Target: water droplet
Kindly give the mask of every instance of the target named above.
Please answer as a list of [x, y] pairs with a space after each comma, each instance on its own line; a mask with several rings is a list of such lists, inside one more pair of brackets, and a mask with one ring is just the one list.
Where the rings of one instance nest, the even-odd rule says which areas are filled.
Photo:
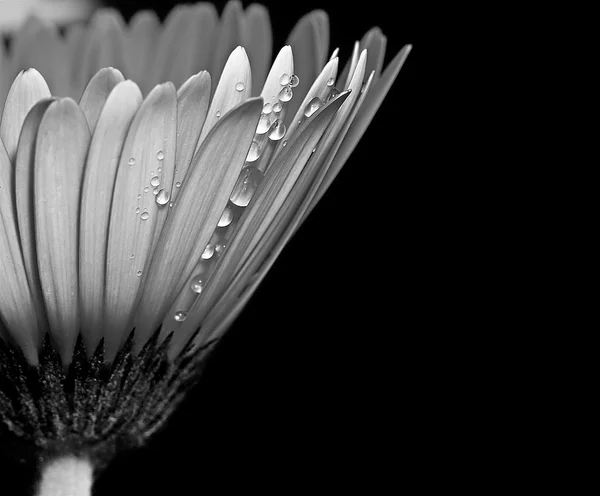
[[286, 140], [285, 139], [282, 143], [283, 148], [284, 147], [287, 146], [288, 141]]
[[178, 188], [182, 187], [181, 186], [181, 182], [176, 182], [175, 186]]
[[283, 73], [285, 74], [282, 74], [279, 81], [282, 86], [286, 86], [286, 85], [290, 84], [290, 77], [287, 73]]
[[155, 175], [155, 173], [152, 169], [150, 172], [150, 175], [151, 177]]
[[160, 161], [164, 160], [164, 152], [161, 150], [157, 152], [157, 159]]
[[209, 243], [205, 248], [201, 256], [202, 259], [207, 260], [211, 258], [214, 254], [214, 245]]
[[140, 207], [138, 207], [135, 209], [135, 213], [138, 214], [139, 214], [141, 210]]
[[134, 255], [136, 254], [132, 253], [129, 258], [132, 259], [136, 256]]
[[174, 314], [174, 318], [177, 322], [181, 322], [185, 321], [187, 317], [187, 313], [183, 311], [178, 311]]
[[227, 206], [224, 211], [219, 221], [218, 222], [218, 227], [225, 227], [229, 225], [230, 225], [233, 220], [233, 214], [232, 209], [228, 206]]
[[332, 100], [338, 96], [341, 93], [340, 90], [335, 87], [331, 89], [328, 100]]
[[149, 187], [144, 187], [144, 191], [146, 194], [149, 190]]
[[314, 98], [310, 100], [310, 101], [305, 108], [304, 113], [305, 116], [308, 117], [312, 116], [321, 106], [323, 102], [322, 101], [319, 97], [314, 97]]
[[257, 160], [259, 158], [260, 154], [259, 144], [255, 141], [253, 141], [250, 146], [246, 159], [246, 162], [253, 162]]
[[287, 102], [291, 100], [293, 96], [293, 92], [289, 86], [284, 86], [278, 95], [278, 99], [282, 102]]
[[128, 165], [130, 166], [134, 166], [136, 162], [136, 159], [132, 157], [128, 161]]
[[240, 92], [244, 90], [245, 88], [245, 86], [243, 82], [237, 82], [235, 86], [236, 91]]
[[269, 134], [268, 138], [274, 141], [277, 141], [283, 138], [286, 132], [286, 128], [285, 124], [281, 121], [277, 121], [277, 125], [273, 127], [273, 128]]
[[218, 244], [215, 246], [215, 250], [217, 254], [217, 255], [221, 256], [224, 251], [226, 247], [226, 244], [222, 243], [224, 244]]
[[266, 103], [263, 107], [262, 113], [266, 115], [270, 114], [272, 111], [272, 104], [270, 103]]
[[158, 173], [161, 173], [163, 169], [161, 168], [163, 167], [159, 167], [157, 170]]
[[231, 201], [236, 205], [242, 207], [246, 207], [249, 203], [258, 186], [263, 178], [263, 173], [256, 167], [252, 165], [244, 168], [241, 173], [230, 197]]
[[157, 187], [153, 189], [153, 193], [155, 196], [158, 195], [159, 191], [159, 188]]
[[300, 81], [298, 76], [294, 74], [293, 74], [290, 79], [290, 86], [293, 88], [298, 86]]
[[142, 212], [141, 216], [140, 216], [142, 220], [147, 220], [149, 217], [149, 213], [147, 211], [143, 211], [145, 212]]
[[328, 85], [326, 86], [332, 87], [335, 83], [335, 79], [333, 77], [328, 79], [326, 84]]
[[200, 294], [202, 292], [204, 285], [203, 287], [203, 282], [200, 278], [200, 274], [194, 276], [190, 285], [191, 290], [196, 293]]
[[270, 121], [269, 117], [265, 114], [261, 114], [259, 121], [257, 126], [256, 133], [260, 135], [264, 134], [269, 130], [270, 126]]
[[217, 111], [215, 115], [216, 115], [217, 118], [220, 118], [221, 116], [221, 112], [219, 111]]
[[174, 204], [175, 203], [171, 202], [169, 204], [169, 208], [172, 208]]
[[164, 189], [161, 189], [159, 193], [157, 195], [155, 199], [156, 203], [160, 205], [164, 205], [168, 203], [170, 199], [170, 196], [169, 192]]
[[138, 194], [137, 197], [138, 200], [142, 198], [142, 195], [140, 194]]
[[142, 274], [142, 271], [140, 270], [138, 270], [136, 274], [139, 278]]
[[157, 176], [153, 176], [150, 182], [151, 186], [155, 187], [159, 186], [160, 182], [160, 178]]
[[273, 110], [276, 114], [277, 113], [281, 112], [282, 108], [283, 108], [281, 102], [277, 101], [273, 106]]

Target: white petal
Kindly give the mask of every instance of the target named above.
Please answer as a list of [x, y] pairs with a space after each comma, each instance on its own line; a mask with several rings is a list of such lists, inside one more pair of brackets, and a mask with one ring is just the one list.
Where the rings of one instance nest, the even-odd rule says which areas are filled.
[[278, 100], [278, 96], [282, 88], [280, 80], [283, 74], [290, 76], [294, 73], [294, 59], [291, 46], [285, 45], [279, 52], [270, 70], [260, 96], [265, 100], [265, 103], [276, 103]]
[[28, 112], [38, 101], [50, 97], [50, 91], [44, 79], [36, 69], [29, 69], [20, 73], [14, 81], [10, 89], [6, 100], [0, 125], [0, 137], [3, 141], [10, 159], [14, 161], [16, 151], [19, 137], [23, 123]]
[[106, 290], [105, 301], [105, 325], [107, 332], [105, 339], [107, 357], [114, 357], [127, 332], [135, 302], [147, 261], [151, 256], [151, 251], [169, 205], [158, 205], [153, 191], [156, 187], [171, 192], [175, 156], [177, 108], [176, 91], [170, 82], [156, 87], [143, 102], [130, 127], [123, 150], [118, 168], [110, 219], [107, 252]]
[[136, 13], [131, 20], [124, 41], [124, 57], [126, 67], [124, 71], [128, 78], [137, 82], [141, 89], [144, 95], [148, 93], [154, 85], [148, 76], [151, 72], [156, 53], [156, 47], [159, 40], [162, 29], [160, 21], [155, 13], [152, 11], [143, 10]]
[[105, 286], [106, 252], [110, 212], [117, 170], [128, 129], [142, 101], [141, 92], [135, 83], [127, 80], [116, 85], [108, 97], [99, 117], [93, 134], [87, 159], [82, 188], [79, 239], [79, 286], [81, 306], [81, 325], [87, 351], [93, 353], [103, 330]]
[[79, 328], [78, 277], [78, 255], [77, 251], [79, 203], [83, 170], [90, 139], [89, 131], [85, 117], [76, 103], [72, 99], [66, 98], [55, 101], [49, 106], [40, 123], [36, 145], [34, 181], [37, 256], [40, 278], [51, 332], [64, 364], [69, 364]]
[[91, 133], [93, 133], [98, 119], [106, 101], [108, 96], [116, 85], [125, 79], [119, 70], [112, 68], [103, 68], [91, 79], [83, 93], [79, 104], [86, 117], [89, 127]]
[[37, 364], [37, 350], [41, 341], [34, 307], [27, 282], [27, 278], [20, 248], [13, 203], [12, 188], [12, 166], [2, 141], [0, 139], [0, 281], [0, 314], [7, 328], [24, 353], [30, 363]]
[[220, 218], [244, 163], [262, 107], [262, 98], [249, 100], [227, 114], [213, 129], [195, 157], [172, 213], [162, 233], [143, 288], [136, 320], [138, 330], [145, 339], [157, 328], [169, 307], [196, 265]]

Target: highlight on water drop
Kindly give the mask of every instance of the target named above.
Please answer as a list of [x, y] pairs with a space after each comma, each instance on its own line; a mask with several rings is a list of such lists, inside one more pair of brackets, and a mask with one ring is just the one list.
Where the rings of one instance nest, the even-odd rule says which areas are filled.
[[211, 258], [214, 254], [215, 248], [213, 244], [209, 243], [205, 248], [201, 256], [202, 259], [207, 260]]
[[187, 317], [187, 313], [183, 311], [179, 310], [181, 311], [177, 311], [174, 315], [174, 319], [178, 322], [182, 322], [185, 321]]
[[277, 141], [282, 139], [285, 135], [286, 131], [286, 127], [282, 120], [278, 120], [276, 125], [275, 125], [271, 131], [268, 136], [270, 140]]
[[322, 105], [323, 104], [322, 100], [318, 97], [314, 97], [314, 98], [310, 100], [310, 101], [305, 108], [304, 113], [305, 116], [308, 117], [312, 116]]
[[230, 225], [233, 220], [233, 213], [232, 209], [228, 206], [227, 206], [224, 211], [219, 221], [218, 222], [218, 227], [225, 227], [229, 225]]
[[252, 162], [256, 161], [259, 157], [260, 155], [260, 151], [259, 144], [255, 141], [253, 141], [250, 146], [246, 159], [246, 162]]
[[164, 160], [164, 152], [161, 150], [157, 152], [157, 159], [160, 161]]
[[151, 186], [155, 187], [159, 186], [160, 182], [160, 178], [157, 176], [153, 176], [150, 182]]
[[235, 86], [236, 91], [240, 92], [244, 90], [245, 88], [245, 86], [243, 82], [237, 82]]
[[278, 95], [278, 99], [282, 102], [287, 102], [291, 100], [293, 96], [293, 94], [292, 89], [288, 86], [284, 86]]
[[134, 166], [136, 162], [136, 159], [132, 157], [128, 160], [128, 165], [130, 166]]
[[283, 73], [281, 76], [279, 81], [282, 86], [287, 86], [289, 83], [290, 85], [290, 75], [286, 74], [288, 73]]

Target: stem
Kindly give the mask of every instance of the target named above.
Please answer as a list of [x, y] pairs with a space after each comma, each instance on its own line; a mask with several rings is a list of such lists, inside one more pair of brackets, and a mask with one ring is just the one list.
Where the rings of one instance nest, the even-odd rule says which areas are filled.
[[51, 460], [42, 470], [42, 476], [37, 491], [37, 496], [90, 496], [93, 479], [93, 468], [91, 464], [88, 460], [71, 456]]

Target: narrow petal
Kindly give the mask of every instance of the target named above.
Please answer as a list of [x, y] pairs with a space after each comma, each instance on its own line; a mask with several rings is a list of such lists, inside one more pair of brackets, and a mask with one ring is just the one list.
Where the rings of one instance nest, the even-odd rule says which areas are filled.
[[[276, 158], [275, 163], [268, 171], [240, 222], [236, 227], [227, 248], [220, 257], [216, 270], [195, 304], [189, 312], [188, 316], [172, 342], [173, 354], [177, 353], [202, 322], [210, 310], [224, 293], [238, 270], [243, 267], [262, 238], [267, 235], [270, 224], [285, 201], [329, 123], [348, 94], [343, 94], [318, 110], [311, 119], [303, 124], [296, 135], [290, 139], [290, 143], [282, 153]], [[201, 334], [204, 338], [211, 329], [203, 330]]]
[[253, 96], [258, 94], [265, 82], [271, 61], [272, 51], [272, 30], [268, 11], [263, 5], [257, 4], [251, 4], [246, 10], [244, 15], [242, 37], [243, 41], [242, 45], [246, 48], [252, 70], [252, 80]]
[[226, 5], [223, 11], [220, 22], [215, 33], [214, 50], [210, 72], [213, 81], [218, 81], [224, 69], [230, 53], [243, 42], [242, 37], [243, 9], [240, 0], [231, 0]]
[[261, 96], [266, 103], [274, 103], [278, 101], [278, 96], [282, 89], [281, 78], [284, 74], [291, 76], [294, 72], [294, 59], [292, 47], [286, 44], [279, 52], [270, 70], [261, 92]]
[[294, 90], [295, 97], [289, 104], [287, 124], [291, 117], [295, 115], [312, 83], [321, 71], [327, 59], [329, 39], [329, 26], [327, 14], [321, 10], [316, 10], [300, 19], [292, 31], [287, 42], [292, 47], [295, 63], [295, 72], [299, 79], [299, 84]]
[[368, 56], [365, 74], [368, 75], [374, 71], [374, 83], [376, 83], [380, 76], [383, 66], [387, 42], [387, 38], [383, 34], [379, 27], [374, 27], [366, 33], [360, 43], [361, 50], [367, 49]]
[[231, 54], [228, 59], [216, 89], [198, 142], [197, 149], [200, 147], [203, 141], [218, 121], [220, 117], [250, 97], [252, 80], [249, 61], [245, 50], [241, 47], [237, 47]]
[[156, 329], [178, 293], [191, 275], [190, 271], [195, 267], [219, 220], [245, 161], [263, 105], [262, 98], [248, 100], [227, 114], [213, 129], [195, 157], [172, 213], [162, 233], [141, 294], [137, 315], [138, 330], [145, 339]]
[[78, 278], [78, 220], [81, 183], [85, 159], [90, 139], [89, 131], [85, 117], [75, 101], [66, 98], [55, 101], [49, 106], [40, 123], [36, 145], [34, 181], [37, 250], [39, 273], [52, 335], [64, 365], [69, 365], [79, 327]]
[[108, 97], [99, 117], [92, 138], [86, 164], [82, 188], [79, 239], [79, 284], [81, 311], [81, 325], [87, 350], [91, 353], [95, 350], [103, 330], [106, 251], [110, 211], [118, 165], [128, 129], [142, 101], [142, 94], [136, 84], [130, 81], [124, 81], [116, 85]]
[[151, 80], [157, 84], [166, 81], [171, 81], [178, 88], [191, 76], [201, 69], [208, 69], [207, 65], [213, 33], [217, 19], [216, 12], [212, 6], [204, 5], [195, 6], [179, 5], [171, 11], [165, 23], [155, 60]]
[[84, 81], [88, 81], [101, 69], [107, 67], [113, 67], [123, 72], [126, 67], [124, 52], [125, 40], [125, 24], [119, 12], [113, 9], [99, 9], [94, 15], [91, 21], [88, 33], [89, 39], [87, 43], [83, 59], [83, 67], [80, 68]]
[[411, 45], [406, 45], [400, 51], [386, 68], [377, 83], [369, 92], [364, 102], [360, 107], [356, 116], [336, 155], [331, 168], [339, 171], [354, 149], [370, 123], [400, 71], [412, 47]]
[[350, 58], [347, 62], [338, 80], [342, 88], [346, 88], [350, 85], [350, 80], [355, 71], [358, 60], [361, 53], [360, 44], [357, 40], [354, 44], [352, 54]]
[[24, 24], [15, 37], [13, 51], [14, 70], [19, 71], [34, 68], [43, 74], [53, 95], [60, 96], [66, 96], [70, 90], [70, 80], [69, 75], [70, 63], [67, 46], [59, 35], [55, 26], [43, 22], [36, 17], [30, 17]]
[[0, 313], [7, 329], [21, 348], [30, 363], [36, 366], [37, 362], [37, 350], [41, 341], [33, 301], [31, 297], [19, 242], [12, 193], [12, 174], [13, 168], [3, 143], [0, 139], [0, 278], [3, 282], [0, 286]]
[[170, 82], [156, 87], [143, 102], [132, 123], [128, 133], [118, 167], [110, 219], [107, 249], [106, 289], [105, 302], [105, 327], [108, 333], [105, 337], [107, 357], [113, 357], [125, 336], [146, 263], [151, 256], [151, 250], [169, 205], [157, 203], [158, 194], [154, 195], [152, 190], [160, 188], [171, 194], [176, 141], [177, 102], [175, 88]]
[[35, 167], [35, 152], [37, 144], [37, 137], [40, 123], [48, 107], [55, 100], [51, 99], [46, 99], [37, 103], [27, 115], [22, 128], [17, 149], [15, 169], [15, 185], [16, 197], [15, 201], [17, 212], [18, 225], [24, 264], [30, 289], [38, 320], [38, 327], [41, 333], [48, 332], [48, 326], [37, 262], [37, 251], [35, 239], [34, 171]]
[[90, 132], [93, 133], [98, 119], [106, 101], [110, 93], [116, 85], [124, 80], [123, 74], [116, 69], [110, 67], [102, 69], [91, 79], [83, 93], [79, 104], [85, 116], [89, 126]]
[[328, 85], [328, 81], [336, 79], [338, 67], [338, 58], [336, 57], [328, 62], [310, 88], [288, 128], [288, 133], [291, 137], [295, 131], [303, 120], [305, 116], [306, 109], [310, 102], [315, 98], [319, 98], [320, 101], [326, 101], [330, 93], [330, 86]]
[[29, 69], [20, 73], [14, 81], [10, 89], [6, 100], [0, 125], [0, 137], [4, 143], [9, 157], [13, 163], [17, 147], [19, 137], [23, 123], [28, 112], [37, 102], [51, 96], [50, 91], [44, 79], [36, 69]]
[[138, 11], [130, 21], [129, 27], [124, 40], [124, 58], [126, 67], [124, 71], [128, 78], [134, 80], [140, 87], [144, 95], [148, 93], [154, 86], [147, 75], [151, 73], [156, 54], [156, 46], [158, 42], [162, 28], [159, 20], [156, 14], [152, 11]]
[[171, 201], [175, 201], [188, 171], [197, 143], [207, 115], [211, 89], [211, 78], [208, 72], [204, 71], [191, 77], [179, 90], [177, 94], [178, 111], [177, 116], [177, 145], [174, 180], [175, 187], [172, 192]]

